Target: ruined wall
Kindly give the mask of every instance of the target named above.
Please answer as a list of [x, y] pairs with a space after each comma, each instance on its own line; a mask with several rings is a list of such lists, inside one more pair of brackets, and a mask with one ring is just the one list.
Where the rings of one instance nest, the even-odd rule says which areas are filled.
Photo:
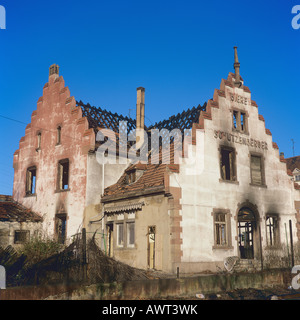
[[[87, 157], [88, 151], [94, 148], [95, 140], [95, 135], [92, 129], [89, 129], [87, 119], [82, 117], [81, 107], [76, 107], [76, 101], [70, 94], [69, 87], [65, 87], [64, 78], [53, 72], [49, 77], [49, 82], [43, 87], [43, 96], [37, 101], [37, 109], [32, 113], [31, 123], [27, 125], [24, 136], [20, 141], [19, 148], [14, 155], [14, 175], [13, 198], [44, 217], [44, 229], [51, 235], [54, 231], [54, 218], [57, 213], [67, 214], [67, 237], [75, 234], [82, 222], [86, 195]], [[67, 190], [59, 190], [59, 183], [58, 162], [63, 159], [69, 159], [69, 185]], [[36, 166], [36, 189], [33, 195], [26, 194], [26, 172], [28, 167]], [[58, 144], [57, 126], [61, 126], [61, 140]], [[40, 144], [38, 140], [38, 133], [41, 133]]]
[[[278, 146], [273, 142], [271, 133], [266, 127], [264, 118], [259, 114], [257, 105], [251, 98], [250, 90], [246, 87], [238, 88], [233, 85], [232, 80], [233, 74], [229, 74], [228, 80], [222, 80], [220, 90], [215, 90], [213, 101], [209, 99], [206, 112], [202, 112], [199, 122], [194, 128], [201, 129], [204, 137], [203, 146], [197, 156], [199, 161], [193, 165], [181, 165], [179, 174], [173, 173], [170, 179], [170, 186], [181, 188], [182, 194], [181, 203], [182, 251], [181, 268], [187, 271], [209, 269], [214, 271], [218, 264], [222, 265], [225, 258], [229, 256], [239, 256], [238, 239], [237, 215], [240, 208], [244, 206], [249, 206], [257, 212], [257, 228], [261, 227], [261, 235], [262, 247], [266, 246], [266, 214], [278, 214], [279, 220], [280, 241], [285, 242], [285, 225], [288, 229], [288, 221], [292, 219], [294, 242], [297, 238], [294, 198], [295, 194], [294, 183], [287, 174], [286, 164], [279, 156]], [[215, 246], [214, 223], [213, 216], [215, 211], [226, 212], [229, 218], [229, 244], [220, 249]], [[236, 179], [231, 181], [224, 181], [221, 176], [220, 163], [221, 165], [220, 150], [221, 145], [234, 149], [236, 160]], [[263, 160], [264, 183], [259, 186], [251, 183], [250, 168], [250, 154], [256, 154], [261, 156]], [[233, 129], [233, 110], [238, 110], [246, 114], [247, 120], [247, 130], [243, 132]], [[203, 165], [203, 170], [198, 170], [197, 174], [188, 175], [185, 169]], [[257, 232], [255, 258], [260, 259], [259, 241]], [[195, 155], [196, 145], [192, 145], [192, 150]]]

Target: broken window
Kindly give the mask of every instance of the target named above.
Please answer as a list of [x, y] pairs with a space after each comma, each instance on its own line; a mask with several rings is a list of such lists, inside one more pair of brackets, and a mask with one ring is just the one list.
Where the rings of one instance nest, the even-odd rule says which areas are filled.
[[36, 193], [36, 167], [32, 167], [27, 169], [26, 178], [26, 195], [32, 195]]
[[233, 126], [236, 130], [238, 127], [238, 111], [233, 111]]
[[241, 127], [241, 131], [244, 132], [246, 131], [246, 114], [242, 112], [241, 113], [240, 117]]
[[267, 244], [269, 246], [275, 246], [277, 243], [278, 245], [278, 235], [279, 237], [278, 230], [278, 217], [275, 215], [271, 215], [266, 217], [266, 226]]
[[264, 183], [263, 168], [262, 157], [258, 155], [251, 155], [251, 161], [250, 165], [251, 175], [251, 183], [257, 185], [263, 185]]
[[221, 159], [221, 176], [223, 180], [232, 181], [236, 181], [236, 177], [235, 158], [235, 150], [230, 148], [225, 147], [221, 147], [221, 155], [220, 153]]
[[135, 223], [133, 222], [128, 222], [127, 225], [127, 247], [134, 247], [135, 243]]
[[118, 223], [117, 226], [117, 246], [119, 247], [123, 247], [124, 243], [124, 224], [122, 223]]
[[233, 115], [233, 129], [235, 129], [237, 131], [243, 132], [247, 132], [247, 118], [246, 113], [241, 111], [235, 110], [234, 109], [232, 113]]
[[14, 234], [14, 243], [17, 244], [22, 244], [28, 242], [30, 237], [30, 231], [28, 230], [16, 230]]
[[59, 161], [58, 168], [58, 189], [61, 190], [68, 190], [69, 188], [69, 161], [70, 160], [67, 159]]
[[55, 219], [55, 233], [58, 243], [64, 244], [66, 239], [66, 227], [67, 215], [65, 214], [56, 214]]

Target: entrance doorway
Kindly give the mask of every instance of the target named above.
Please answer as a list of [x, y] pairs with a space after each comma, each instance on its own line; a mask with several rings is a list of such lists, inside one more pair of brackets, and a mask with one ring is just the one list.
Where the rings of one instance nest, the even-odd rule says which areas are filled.
[[254, 259], [254, 235], [256, 228], [256, 221], [255, 216], [252, 210], [248, 208], [244, 208], [240, 209], [238, 215], [238, 236], [240, 256], [241, 259]]
[[148, 258], [147, 256], [148, 264], [148, 268], [153, 269], [155, 268], [155, 239], [156, 227], [154, 226], [149, 226], [148, 229]]
[[113, 223], [109, 223], [106, 225], [107, 237], [107, 254], [109, 257], [113, 257]]

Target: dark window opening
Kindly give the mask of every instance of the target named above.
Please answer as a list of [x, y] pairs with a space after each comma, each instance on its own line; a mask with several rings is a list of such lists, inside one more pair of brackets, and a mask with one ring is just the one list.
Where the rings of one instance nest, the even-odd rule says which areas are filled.
[[235, 167], [235, 154], [234, 150], [233, 150], [222, 148], [221, 151], [221, 175], [223, 180], [234, 181], [236, 180]]
[[244, 131], [242, 132], [246, 131], [246, 115], [245, 113], [241, 113], [241, 131]]
[[233, 125], [235, 129], [237, 129], [238, 121], [238, 112], [237, 111], [233, 111]]
[[17, 244], [22, 244], [28, 242], [30, 237], [30, 231], [28, 230], [16, 230], [14, 234], [14, 243]]
[[41, 135], [42, 135], [40, 131], [37, 135], [37, 150], [41, 149]]
[[26, 195], [32, 195], [36, 193], [36, 167], [32, 167], [32, 168], [27, 169], [26, 180]]
[[266, 221], [266, 225], [267, 231], [266, 229], [267, 237], [267, 245], [271, 246], [275, 246], [278, 242], [278, 220], [276, 216], [267, 216]]
[[61, 128], [62, 127], [58, 126], [57, 131], [57, 145], [61, 144]]
[[67, 218], [66, 214], [57, 214], [55, 217], [55, 233], [58, 243], [63, 244], [65, 243], [66, 237], [66, 222]]
[[58, 171], [58, 176], [59, 178], [58, 182], [59, 182], [58, 186], [59, 190], [68, 190], [69, 188], [69, 160], [63, 160], [59, 162]]
[[233, 129], [240, 132], [246, 133], [247, 129], [247, 116], [245, 112], [237, 111], [238, 110], [233, 110]]

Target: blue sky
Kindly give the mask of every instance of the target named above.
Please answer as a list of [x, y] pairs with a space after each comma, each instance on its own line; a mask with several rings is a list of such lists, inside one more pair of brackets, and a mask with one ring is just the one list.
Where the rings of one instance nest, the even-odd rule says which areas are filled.
[[136, 88], [142, 86], [146, 88], [146, 125], [164, 119], [185, 109], [202, 104], [213, 96], [214, 89], [219, 87], [222, 78], [227, 78], [228, 72], [233, 71], [233, 46], [237, 45], [241, 67], [240, 72], [259, 107], [259, 113], [264, 116], [267, 128], [271, 130], [274, 140], [287, 158], [293, 156], [292, 138], [294, 143], [295, 156], [300, 154], [300, 141], [298, 133], [300, 114], [299, 92], [300, 88], [300, 30], [294, 30], [291, 25], [293, 5], [300, 5], [300, 0], [253, 1], [241, 1], [233, 0], [197, 1], [187, 0], [181, 1], [91, 0], [82, 1], [70, 0], [35, 1], [29, 0], [0, 0], [0, 4], [6, 8], [7, 30], [0, 30], [0, 187], [0, 194], [11, 194], [13, 179], [13, 152], [18, 149], [20, 139], [25, 133], [25, 123], [28, 124], [44, 85], [48, 80], [48, 67], [55, 62], [60, 66], [60, 73], [76, 99], [126, 115], [135, 116]]

